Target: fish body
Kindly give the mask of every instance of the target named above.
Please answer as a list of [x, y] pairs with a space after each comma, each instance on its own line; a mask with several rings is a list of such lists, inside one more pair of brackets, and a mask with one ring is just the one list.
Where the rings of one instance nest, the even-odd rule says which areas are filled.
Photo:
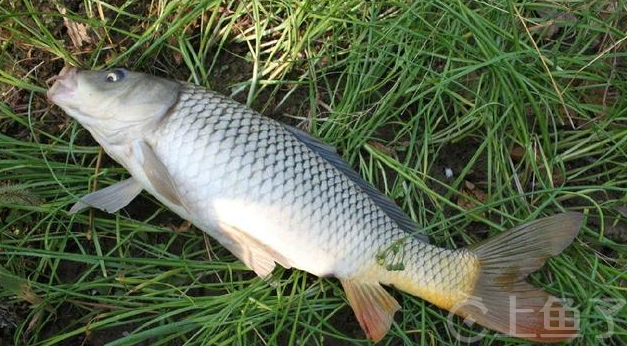
[[219, 234], [229, 233], [229, 229], [238, 229], [256, 243], [262, 243], [277, 252], [285, 261], [282, 265], [302, 269], [318, 276], [350, 277], [367, 268], [376, 267], [376, 254], [379, 249], [405, 239], [409, 236], [352, 180], [301, 141], [285, 126], [271, 119], [264, 117], [228, 98], [196, 86], [186, 85], [181, 90], [178, 102], [156, 130], [147, 140], [170, 172], [177, 188], [195, 223], [202, 229], [217, 230]]
[[379, 284], [389, 285], [427, 300], [446, 310], [456, 309], [455, 313], [473, 318], [482, 325], [511, 334], [511, 325], [502, 321], [512, 315], [498, 303], [490, 313], [482, 315], [468, 302], [490, 296], [505, 300], [514, 293], [524, 298], [522, 306], [532, 309], [523, 323], [513, 323], [534, 340], [551, 341], [572, 338], [573, 332], [558, 337], [543, 325], [547, 320], [538, 312], [549, 295], [523, 282], [526, 275], [540, 267], [548, 256], [556, 255], [572, 241], [582, 223], [579, 214], [567, 213], [529, 223], [470, 249], [450, 250], [430, 245], [414, 224], [393, 202], [365, 182], [327, 145], [301, 131], [266, 117], [224, 96], [201, 87], [119, 69], [108, 71], [79, 71], [71, 69], [65, 72], [48, 92], [48, 97], [87, 128], [108, 154], [131, 172], [132, 178], [84, 197], [72, 208], [73, 213], [91, 205], [112, 212], [122, 208], [144, 189], [179, 215], [216, 239], [261, 277], [267, 277], [278, 263], [286, 268], [296, 268], [320, 276], [333, 276], [340, 279], [359, 322], [371, 339], [380, 340], [388, 330], [399, 305]]

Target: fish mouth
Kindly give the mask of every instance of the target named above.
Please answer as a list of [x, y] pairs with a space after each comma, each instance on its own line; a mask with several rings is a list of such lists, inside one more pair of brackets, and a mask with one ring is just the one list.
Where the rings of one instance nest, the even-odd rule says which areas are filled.
[[58, 76], [51, 78], [55, 82], [48, 90], [46, 94], [49, 100], [58, 105], [63, 105], [73, 98], [78, 87], [77, 69], [75, 68], [66, 66], [60, 71]]

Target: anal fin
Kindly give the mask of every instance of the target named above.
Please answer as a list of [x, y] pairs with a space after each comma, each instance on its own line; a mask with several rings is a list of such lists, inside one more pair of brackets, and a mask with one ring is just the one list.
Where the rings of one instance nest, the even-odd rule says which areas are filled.
[[70, 214], [74, 214], [83, 210], [89, 207], [93, 207], [109, 213], [113, 213], [129, 204], [142, 190], [142, 186], [133, 178], [129, 178], [115, 184], [88, 194], [80, 198], [79, 201], [74, 204], [69, 211]]
[[222, 233], [228, 240], [220, 243], [224, 246], [246, 265], [254, 271], [257, 275], [263, 279], [267, 278], [274, 269], [277, 263], [286, 268], [290, 268], [289, 261], [283, 256], [265, 244], [247, 234], [236, 227], [220, 223], [219, 227]]
[[397, 301], [378, 283], [366, 283], [351, 279], [341, 279], [342, 285], [346, 293], [348, 301], [356, 316], [360, 325], [369, 338], [376, 342], [380, 341], [388, 331], [392, 323], [394, 314], [400, 307]]

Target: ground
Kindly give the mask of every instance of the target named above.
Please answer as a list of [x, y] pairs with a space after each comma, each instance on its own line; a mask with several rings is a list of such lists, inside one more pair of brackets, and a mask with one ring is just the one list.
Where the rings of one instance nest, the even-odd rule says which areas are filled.
[[[436, 1], [230, 1], [84, 1], [0, 0], [0, 293], [0, 345], [368, 345], [336, 280], [278, 268], [269, 283], [257, 278], [221, 246], [195, 228], [176, 231], [184, 222], [146, 193], [115, 215], [90, 210], [73, 216], [66, 212], [79, 196], [127, 177], [124, 170], [104, 154], [87, 132], [44, 98], [46, 88], [64, 65], [97, 69], [118, 66], [199, 84], [228, 95], [268, 116], [309, 131], [331, 145], [365, 178], [396, 201], [438, 246], [458, 249], [531, 219], [569, 210], [585, 213], [586, 225], [572, 245], [528, 280], [569, 302], [581, 312], [581, 335], [572, 344], [624, 344], [627, 340], [627, 276], [627, 103], [626, 4], [622, 1], [446, 2]], [[389, 289], [402, 306], [383, 345], [460, 345], [452, 331], [474, 332], [458, 319], [449, 327], [445, 312], [420, 299]], [[476, 344], [525, 344], [521, 339], [489, 334]]]

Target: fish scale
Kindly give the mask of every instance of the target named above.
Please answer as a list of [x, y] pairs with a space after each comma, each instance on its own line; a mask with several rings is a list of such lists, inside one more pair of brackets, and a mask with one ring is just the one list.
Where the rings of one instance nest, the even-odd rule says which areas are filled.
[[576, 325], [567, 315], [566, 308], [549, 294], [526, 283], [527, 275], [541, 267], [548, 257], [557, 255], [573, 241], [582, 224], [583, 215], [570, 212], [528, 222], [468, 248], [449, 250], [430, 245], [424, 236], [416, 233], [417, 226], [398, 206], [366, 182], [330, 147], [302, 131], [269, 119], [226, 97], [200, 87], [121, 69], [106, 71], [64, 70], [47, 93], [48, 97], [88, 129], [109, 155], [128, 169], [132, 177], [82, 197], [69, 211], [75, 213], [91, 206], [111, 213], [123, 208], [145, 189], [176, 213], [213, 237], [263, 278], [269, 276], [276, 264], [301, 269], [319, 276], [333, 275], [339, 279], [357, 319], [369, 338], [378, 341], [386, 334], [400, 305], [380, 284], [386, 284], [425, 299], [438, 306], [498, 331], [536, 341], [563, 341], [576, 336]]

